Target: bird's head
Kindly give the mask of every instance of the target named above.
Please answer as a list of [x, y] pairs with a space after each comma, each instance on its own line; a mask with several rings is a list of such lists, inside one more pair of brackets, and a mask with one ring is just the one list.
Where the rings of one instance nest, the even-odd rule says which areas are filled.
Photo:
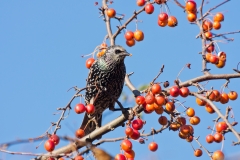
[[116, 45], [112, 45], [114, 46], [111, 46], [107, 48], [105, 53], [103, 57], [106, 61], [112, 61], [119, 62], [123, 62], [124, 58], [127, 56], [131, 56], [131, 54], [129, 54], [122, 46]]

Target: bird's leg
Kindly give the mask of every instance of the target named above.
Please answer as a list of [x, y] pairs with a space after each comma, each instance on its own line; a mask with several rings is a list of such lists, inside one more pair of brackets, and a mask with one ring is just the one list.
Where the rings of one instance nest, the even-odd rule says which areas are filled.
[[130, 115], [128, 111], [130, 109], [132, 110], [132, 108], [128, 108], [124, 108], [121, 103], [117, 100], [114, 101], [119, 105], [120, 108], [116, 108], [112, 107], [108, 108], [112, 111], [120, 111], [121, 110], [123, 115], [126, 116], [124, 117], [131, 121], [132, 119], [133, 121], [134, 115], [135, 114], [131, 114], [135, 112], [131, 112]]
[[99, 126], [95, 118], [95, 117], [91, 120], [95, 123], [97, 129], [98, 127], [99, 129]]
[[88, 125], [92, 122], [94, 122], [96, 126], [96, 128], [99, 128], [99, 126], [94, 116], [93, 118], [88, 121], [83, 130], [85, 130]]
[[115, 102], [119, 105], [120, 108], [114, 108], [114, 106], [110, 106], [109, 109], [109, 110], [114, 111], [122, 111], [123, 114], [127, 112], [126, 111], [130, 109], [131, 108], [124, 108], [122, 104], [118, 101], [119, 100], [114, 97], [112, 97], [114, 96], [109, 93], [105, 91], [108, 91], [105, 89], [104, 91], [111, 97], [113, 98]]
[[112, 107], [108, 108], [112, 111], [122, 111], [123, 114], [127, 112], [127, 110], [131, 109], [129, 108], [124, 108], [122, 104], [120, 104], [122, 103], [117, 100], [114, 101], [119, 105], [120, 108], [116, 108]]

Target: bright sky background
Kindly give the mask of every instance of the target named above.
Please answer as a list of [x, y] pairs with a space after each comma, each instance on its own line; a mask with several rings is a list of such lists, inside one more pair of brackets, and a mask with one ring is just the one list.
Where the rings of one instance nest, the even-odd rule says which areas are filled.
[[[98, 6], [94, 6], [95, 1], [79, 0], [66, 1], [60, 0], [41, 0], [36, 1], [24, 0], [19, 1], [9, 0], [0, 2], [0, 107], [1, 111], [0, 122], [1, 130], [0, 143], [21, 139], [32, 138], [40, 136], [48, 129], [52, 122], [56, 122], [60, 115], [53, 115], [58, 107], [64, 107], [74, 94], [73, 90], [66, 92], [72, 86], [85, 87], [88, 71], [85, 67], [85, 58], [81, 58], [81, 55], [91, 53], [97, 45], [101, 44], [106, 33], [105, 24], [99, 16]], [[165, 65], [164, 72], [157, 81], [162, 82], [167, 80], [172, 84], [178, 73], [186, 63], [191, 63], [191, 70], [187, 69], [182, 72], [180, 79], [184, 81], [201, 75], [201, 57], [198, 53], [201, 49], [201, 41], [194, 38], [199, 32], [197, 26], [189, 24], [183, 11], [171, 0], [168, 4], [172, 14], [178, 18], [179, 25], [175, 28], [160, 28], [157, 24], [157, 17], [160, 12], [160, 6], [155, 5], [155, 11], [151, 16], [144, 13], [138, 16], [138, 20], [144, 20], [137, 27], [145, 33], [145, 39], [131, 48], [127, 47], [122, 33], [117, 39], [117, 44], [124, 46], [133, 56], [127, 57], [125, 62], [128, 73], [134, 71], [131, 80], [136, 87], [149, 83], [157, 74], [162, 65]], [[150, 159], [154, 157], [158, 160], [195, 159], [191, 145], [187, 142], [179, 138], [177, 132], [165, 130], [162, 134], [155, 135], [154, 139], [159, 145], [158, 151], [154, 153], [148, 150], [148, 143], [152, 141], [153, 137], [149, 137], [144, 146], [133, 141], [133, 147], [136, 153], [136, 160]], [[213, 125], [212, 120], [216, 118], [217, 114], [209, 115], [204, 108], [196, 105], [194, 96], [186, 99], [178, 98], [188, 107], [194, 107], [197, 115], [201, 117], [201, 123], [195, 127], [195, 136], [200, 136], [200, 140], [205, 147], [211, 151], [220, 150], [221, 144], [209, 144], [205, 143], [205, 136], [212, 132], [206, 128]], [[240, 60], [239, 52], [240, 34], [227, 36], [234, 38], [235, 42], [227, 43], [223, 40], [219, 45], [222, 51], [227, 52], [227, 63], [224, 69], [219, 69], [212, 65], [208, 65], [212, 73], [233, 73], [232, 68], [236, 68], [237, 64]], [[239, 18], [239, 1], [231, 1], [214, 11], [213, 14], [219, 11], [224, 12], [225, 20], [222, 24], [222, 29], [213, 33], [221, 33], [239, 30], [240, 25]], [[77, 115], [72, 110], [69, 117], [61, 123], [62, 128], [57, 134], [72, 136], [81, 123], [83, 115]], [[115, 8], [117, 13], [126, 15], [125, 21], [132, 15], [133, 11], [139, 9], [134, 0], [116, 0], [111, 7]], [[46, 152], [42, 143], [38, 150], [34, 149], [40, 142], [15, 145], [7, 149], [11, 151], [42, 153]], [[239, 154], [239, 146], [231, 147], [231, 142], [237, 140], [230, 132], [226, 137], [223, 151], [227, 157]], [[159, 116], [154, 113], [142, 116], [148, 123], [144, 126], [145, 132], [149, 132], [153, 126], [157, 130], [160, 126], [157, 121]], [[231, 102], [226, 105], [216, 104], [224, 114], [227, 105], [233, 106], [236, 121], [240, 121], [239, 111], [239, 101]], [[103, 144], [99, 146], [114, 155], [120, 152], [119, 142]], [[18, 156], [0, 153], [0, 159], [17, 160], [29, 159], [33, 157]], [[124, 128], [119, 128], [108, 134], [102, 138], [111, 138], [124, 136]], [[217, 89], [226, 82], [224, 80], [209, 82], [206, 86], [207, 90], [213, 87]], [[103, 121], [104, 124], [120, 114], [106, 111]], [[240, 92], [239, 84], [240, 81], [235, 79], [230, 81], [229, 88]], [[205, 6], [205, 11], [222, 1], [210, 0], [209, 4]], [[135, 31], [135, 24], [131, 23], [127, 29]], [[113, 19], [113, 30], [116, 30], [115, 26], [120, 24]], [[205, 151], [200, 159], [209, 159]], [[72, 107], [80, 101], [78, 97], [73, 103]], [[57, 148], [67, 144], [67, 142], [61, 142]], [[193, 142], [194, 148], [199, 148], [198, 143]], [[129, 89], [125, 87], [123, 91], [129, 93]], [[133, 106], [132, 100], [126, 107]], [[183, 111], [183, 107], [177, 107], [178, 110]], [[239, 124], [235, 129], [240, 131]], [[196, 91], [192, 86], [189, 90]], [[201, 0], [197, 0], [198, 6]]]

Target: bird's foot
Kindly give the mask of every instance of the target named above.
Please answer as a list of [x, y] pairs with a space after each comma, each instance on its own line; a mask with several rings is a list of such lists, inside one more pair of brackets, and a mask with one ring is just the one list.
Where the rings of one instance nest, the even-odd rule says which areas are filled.
[[130, 108], [125, 108], [121, 107], [119, 108], [108, 108], [112, 111], [122, 111], [122, 114], [126, 114], [127, 113], [129, 109], [132, 109]]

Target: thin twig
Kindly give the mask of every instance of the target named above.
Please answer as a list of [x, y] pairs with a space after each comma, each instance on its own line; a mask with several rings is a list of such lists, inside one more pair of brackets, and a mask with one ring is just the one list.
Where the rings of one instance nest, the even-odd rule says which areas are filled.
[[135, 88], [132, 84], [129, 78], [129, 76], [131, 75], [127, 74], [125, 76], [125, 85], [131, 90], [135, 97], [139, 96], [140, 95], [140, 91]]
[[179, 0], [174, 0], [175, 3], [180, 7], [184, 9], [186, 8], [179, 2], [177, 1]]
[[[72, 101], [76, 98], [79, 93], [84, 90], [88, 88], [87, 87], [77, 90], [77, 92], [75, 94], [64, 108], [61, 108], [57, 110], [62, 110], [61, 116], [60, 116], [59, 120], [55, 123], [53, 124], [56, 125], [55, 129], [53, 133], [54, 134], [56, 134], [57, 130], [61, 128], [60, 124], [61, 122], [64, 118], [64, 116], [66, 111], [71, 109], [70, 104], [71, 106]], [[91, 87], [96, 87], [94, 86], [88, 86]]]
[[202, 0], [200, 8], [200, 14], [202, 18], [203, 16], [203, 10], [204, 0]]
[[[41, 156], [45, 154], [43, 153], [38, 153], [24, 152], [15, 152], [2, 149], [0, 149], [0, 152], [2, 152], [14, 155], [18, 155], [33, 156]], [[72, 154], [65, 155], [67, 154], [50, 154], [49, 157], [58, 157], [69, 156]]]
[[[43, 140], [45, 137], [46, 136], [42, 136], [42, 137], [31, 138], [25, 139], [19, 139], [8, 142], [7, 142], [0, 144], [0, 148], [5, 147], [10, 147], [10, 146], [19, 144], [24, 143], [31, 143]], [[73, 142], [75, 141], [75, 139], [67, 136], [58, 136], [61, 140]]]
[[156, 80], [161, 74], [162, 73], [163, 73], [164, 66], [163, 64], [158, 74], [153, 80], [150, 84], [154, 84], [154, 83]]
[[199, 137], [196, 138], [195, 136], [194, 139], [198, 144], [200, 147], [201, 148], [203, 148], [206, 153], [207, 153], [210, 158], [212, 157], [210, 152], [198, 141]]
[[215, 34], [217, 35], [212, 36], [212, 38], [219, 37], [225, 35], [231, 34], [240, 33], [240, 30], [236, 31], [230, 32], [228, 32], [220, 34]]
[[226, 0], [221, 3], [212, 8], [211, 8], [198, 20], [203, 20], [204, 18], [210, 14], [210, 12], [214, 10], [224, 4], [230, 1], [231, 0]]
[[180, 79], [178, 78], [183, 70], [189, 65], [187, 64], [185, 65], [183, 65], [185, 66], [181, 69], [176, 78], [176, 80]]
[[114, 38], [113, 38], [111, 26], [110, 19], [107, 15], [107, 11], [108, 7], [107, 4], [107, 0], [102, 0], [102, 7], [103, 5], [102, 10], [103, 14], [106, 25], [108, 36], [110, 40], [110, 44], [113, 45], [115, 44]]

